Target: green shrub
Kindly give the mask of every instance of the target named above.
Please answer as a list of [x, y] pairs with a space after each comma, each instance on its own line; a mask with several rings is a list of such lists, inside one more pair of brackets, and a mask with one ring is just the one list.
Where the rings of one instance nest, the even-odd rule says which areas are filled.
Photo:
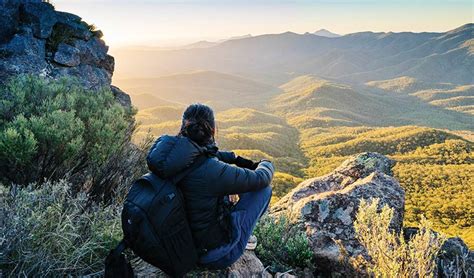
[[290, 269], [299, 268], [312, 267], [313, 253], [310, 248], [308, 240], [303, 232], [296, 227], [292, 227], [284, 216], [277, 219], [270, 216], [264, 216], [259, 222], [254, 232], [258, 240], [256, 251], [257, 256], [261, 259], [264, 264], [270, 266], [272, 271], [286, 271]]
[[93, 169], [99, 169], [127, 145], [134, 127], [133, 122], [134, 110], [123, 107], [116, 102], [112, 93], [109, 89], [105, 89], [94, 91], [84, 89], [74, 81], [66, 79], [55, 81], [51, 81], [40, 77], [22, 76], [12, 80], [4, 87], [0, 88], [0, 93], [3, 97], [0, 101], [0, 172], [1, 180], [6, 183], [27, 184], [34, 182], [40, 182], [46, 179], [56, 180], [69, 176], [81, 175], [85, 176]]
[[364, 263], [370, 276], [377, 277], [433, 277], [436, 266], [436, 257], [445, 239], [444, 236], [432, 232], [430, 224], [426, 219], [422, 219], [420, 227], [420, 231], [407, 242], [405, 241], [402, 233], [398, 234], [388, 229], [393, 216], [393, 209], [385, 205], [381, 209], [378, 213], [379, 199], [373, 199], [371, 202], [361, 201], [354, 224], [354, 226], [358, 239], [365, 248], [369, 257]]
[[1, 249], [0, 268], [4, 270], [7, 276], [35, 276], [39, 277], [54, 276], [80, 275], [98, 272], [102, 270], [105, 257], [121, 238], [122, 234], [120, 227], [120, 212], [117, 205], [105, 207], [101, 206], [91, 206], [85, 193], [73, 195], [71, 189], [71, 184], [64, 181], [54, 183], [46, 182], [37, 189], [31, 187], [23, 188], [13, 187], [9, 189], [0, 185], [0, 195], [2, 218], [0, 228], [0, 243]]

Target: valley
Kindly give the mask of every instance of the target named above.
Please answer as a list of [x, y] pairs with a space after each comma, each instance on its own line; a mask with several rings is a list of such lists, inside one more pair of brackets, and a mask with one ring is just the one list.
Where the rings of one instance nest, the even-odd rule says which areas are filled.
[[[474, 210], [469, 204], [474, 203], [474, 81], [468, 73], [473, 71], [472, 40], [467, 34], [474, 29], [472, 23], [445, 33], [359, 33], [331, 38], [290, 33], [240, 38], [206, 47], [152, 52], [150, 60], [145, 63], [141, 52], [129, 53], [137, 59], [121, 59], [133, 64], [125, 70], [119, 72], [114, 82], [131, 94], [132, 102], [139, 109], [136, 118], [140, 125], [135, 135], [136, 141], [151, 135], [177, 134], [182, 112], [189, 103], [202, 102], [215, 108], [218, 127], [217, 141], [220, 149], [233, 150], [238, 154], [256, 160], [266, 158], [275, 162], [277, 172], [273, 184], [275, 202], [304, 179], [327, 174], [350, 156], [362, 152], [379, 152], [395, 160], [394, 174], [406, 192], [405, 226], [417, 226], [422, 214], [433, 222], [434, 228], [450, 235], [460, 235], [472, 248], [474, 244]], [[431, 63], [442, 63], [443, 73], [432, 67]], [[452, 55], [458, 57], [447, 64], [444, 59]], [[136, 61], [144, 62], [144, 67], [133, 66]], [[120, 78], [123, 76], [137, 76], [132, 78]]]

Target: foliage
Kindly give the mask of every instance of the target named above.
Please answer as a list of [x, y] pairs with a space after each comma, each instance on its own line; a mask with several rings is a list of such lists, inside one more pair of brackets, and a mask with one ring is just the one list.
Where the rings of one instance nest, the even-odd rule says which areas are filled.
[[[474, 127], [471, 114], [448, 110], [442, 107], [437, 107], [438, 103], [428, 103], [414, 96], [403, 93], [386, 92], [379, 90], [371, 90], [367, 87], [363, 87], [337, 83], [333, 81], [323, 80], [313, 75], [298, 77], [279, 87], [285, 91], [273, 99], [268, 107], [274, 113], [285, 117], [289, 123], [301, 129], [305, 129], [317, 127], [326, 127], [387, 126], [400, 126], [411, 125], [428, 126], [438, 128], [446, 128], [456, 130], [472, 130]], [[461, 111], [472, 109], [472, 97], [464, 96], [455, 99], [448, 99], [447, 105]], [[469, 94], [469, 88], [464, 88], [462, 94]]]
[[366, 262], [367, 270], [370, 275], [376, 277], [433, 277], [436, 266], [436, 257], [445, 239], [445, 237], [431, 231], [429, 222], [424, 219], [421, 222], [420, 231], [406, 243], [402, 234], [397, 234], [389, 228], [393, 215], [393, 209], [385, 205], [381, 209], [378, 213], [379, 202], [378, 198], [368, 202], [362, 199], [359, 207], [354, 224], [355, 231], [358, 239], [365, 248], [370, 258]]
[[301, 178], [296, 177], [289, 174], [278, 172], [276, 172], [273, 179], [272, 184], [272, 188], [273, 196], [280, 198], [287, 194], [287, 193], [297, 185], [303, 181], [303, 179]]
[[122, 234], [120, 227], [120, 211], [117, 205], [107, 206], [90, 206], [86, 194], [82, 193], [73, 196], [71, 184], [65, 181], [60, 181], [55, 183], [47, 182], [35, 189], [33, 187], [21, 188], [15, 186], [9, 189], [0, 185], [0, 193], [2, 216], [0, 229], [0, 244], [2, 249], [1, 268], [6, 270], [6, 276], [60, 276], [89, 274], [99, 272], [103, 267], [103, 260], [108, 253], [118, 242], [121, 238]]
[[39, 182], [45, 179], [57, 180], [66, 176], [83, 175], [90, 170], [102, 167], [113, 155], [118, 153], [128, 145], [133, 127], [133, 111], [123, 107], [116, 102], [111, 91], [107, 89], [95, 91], [86, 90], [72, 80], [49, 81], [40, 77], [22, 76], [14, 79], [1, 89], [2, 98], [0, 108], [0, 173], [4, 182], [11, 182], [19, 184], [27, 184], [31, 182]]
[[451, 133], [430, 128], [410, 126], [401, 127], [375, 128], [364, 127], [332, 129], [315, 128], [303, 130], [301, 137], [301, 146], [305, 153], [310, 159], [309, 167], [304, 170], [308, 177], [321, 176], [333, 170], [350, 155], [365, 151], [376, 151], [389, 156], [397, 162], [393, 169], [394, 175], [406, 191], [405, 225], [418, 225], [421, 220], [420, 215], [424, 215], [432, 222], [435, 229], [453, 236], [461, 236], [470, 247], [474, 246], [473, 207], [465, 205], [474, 202], [473, 185], [474, 170], [473, 166], [474, 158], [474, 144]]
[[81, 21], [81, 25], [82, 23], [90, 33], [91, 32], [93, 35], [94, 36], [100, 39], [101, 38], [103, 37], [103, 32], [97, 28], [94, 24], [89, 24], [83, 21]]
[[265, 265], [270, 265], [273, 271], [285, 271], [297, 267], [301, 268], [312, 267], [313, 253], [310, 248], [308, 240], [304, 232], [300, 231], [295, 226], [293, 229], [284, 215], [277, 219], [267, 215], [261, 218], [254, 232], [258, 239], [256, 253]]
[[412, 163], [401, 163], [393, 169], [400, 182], [405, 188], [407, 196], [405, 211], [405, 225], [415, 225], [421, 221], [420, 215], [424, 215], [433, 222], [433, 225], [436, 230], [441, 230], [450, 235], [460, 235], [471, 247], [474, 242], [474, 207], [466, 205], [474, 202], [474, 164], [446, 165], [441, 165], [433, 164], [423, 165]]

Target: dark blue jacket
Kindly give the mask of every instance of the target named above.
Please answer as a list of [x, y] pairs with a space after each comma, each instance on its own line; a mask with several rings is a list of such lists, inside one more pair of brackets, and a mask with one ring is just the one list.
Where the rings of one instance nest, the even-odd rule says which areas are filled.
[[155, 142], [148, 155], [147, 162], [154, 168], [152, 172], [165, 179], [170, 178], [180, 173], [192, 165], [198, 156], [204, 155], [208, 158], [197, 168], [188, 174], [178, 185], [184, 196], [189, 223], [197, 246], [201, 249], [212, 249], [226, 243], [231, 237], [226, 203], [224, 197], [231, 194], [238, 194], [258, 190], [269, 185], [273, 177], [274, 167], [270, 161], [262, 161], [255, 170], [244, 169], [233, 165], [237, 156], [232, 152], [221, 152], [213, 145], [202, 147], [186, 137], [164, 135]]

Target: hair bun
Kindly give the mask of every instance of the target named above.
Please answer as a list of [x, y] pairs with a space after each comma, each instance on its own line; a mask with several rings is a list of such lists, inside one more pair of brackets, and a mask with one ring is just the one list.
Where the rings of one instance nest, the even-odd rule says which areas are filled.
[[201, 104], [192, 104], [187, 108], [183, 114], [182, 126], [181, 127], [180, 134], [189, 138], [200, 145], [206, 145], [214, 141], [215, 125], [213, 112], [211, 108], [205, 105]]

